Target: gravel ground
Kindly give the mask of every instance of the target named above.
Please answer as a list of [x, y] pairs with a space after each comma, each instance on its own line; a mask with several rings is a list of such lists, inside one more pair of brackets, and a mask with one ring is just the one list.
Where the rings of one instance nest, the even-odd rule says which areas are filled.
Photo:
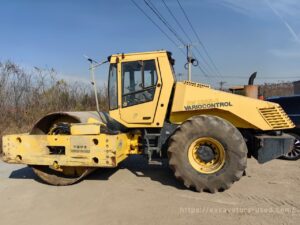
[[300, 160], [292, 161], [274, 160], [261, 166], [253, 159], [248, 160], [247, 175], [225, 192], [213, 194], [205, 193], [198, 193], [184, 188], [180, 183], [176, 181], [169, 169], [165, 166], [155, 165], [148, 165], [141, 156], [127, 159], [118, 169], [106, 169], [98, 170], [81, 183], [66, 187], [56, 187], [43, 184], [36, 180], [35, 176], [29, 167], [17, 165], [10, 165], [0, 162], [0, 212], [1, 224], [8, 225], [70, 224], [74, 225], [81, 224], [183, 224], [223, 224], [227, 225], [242, 224], [300, 224]]

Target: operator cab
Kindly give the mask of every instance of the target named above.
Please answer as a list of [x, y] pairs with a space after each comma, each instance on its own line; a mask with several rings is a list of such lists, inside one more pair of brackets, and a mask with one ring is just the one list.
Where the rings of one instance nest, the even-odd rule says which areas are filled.
[[[158, 51], [156, 52], [135, 53], [127, 54], [113, 55], [109, 57], [110, 63], [108, 88], [109, 100], [109, 105], [110, 115], [119, 122], [128, 127], [128, 124], [139, 124], [144, 126], [148, 124], [156, 127], [164, 124], [162, 120], [156, 122], [155, 119], [157, 111], [157, 106], [162, 93], [164, 80], [173, 86], [175, 80], [173, 72], [173, 67], [174, 61], [171, 57], [171, 53], [164, 51]], [[167, 99], [164, 104], [166, 109], [169, 99]], [[164, 77], [162, 77], [161, 71], [164, 71]], [[170, 89], [168, 93], [172, 93]], [[171, 85], [165, 85], [168, 87]]]

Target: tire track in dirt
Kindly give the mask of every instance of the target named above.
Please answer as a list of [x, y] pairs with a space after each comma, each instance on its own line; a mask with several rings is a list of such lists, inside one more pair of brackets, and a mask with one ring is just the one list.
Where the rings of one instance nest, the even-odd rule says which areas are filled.
[[222, 197], [220, 199], [219, 197], [215, 198], [212, 196], [208, 197], [207, 195], [199, 196], [199, 197], [180, 194], [179, 196], [185, 198], [203, 201], [217, 203], [227, 205], [241, 205], [245, 206], [254, 204], [258, 205], [261, 204], [266, 205], [270, 207], [291, 207], [300, 210], [300, 205], [292, 200], [288, 199], [280, 199], [282, 200], [272, 198], [267, 196], [262, 196], [253, 194], [231, 193], [221, 193]]
[[285, 207], [285, 206], [289, 207], [293, 207], [299, 210], [300, 209], [300, 205], [292, 200], [281, 200], [273, 198], [266, 196], [261, 196], [253, 194], [246, 195], [241, 193], [224, 193], [224, 196], [232, 200], [232, 199], [236, 199], [249, 202], [249, 203], [253, 203], [266, 204], [277, 207]]

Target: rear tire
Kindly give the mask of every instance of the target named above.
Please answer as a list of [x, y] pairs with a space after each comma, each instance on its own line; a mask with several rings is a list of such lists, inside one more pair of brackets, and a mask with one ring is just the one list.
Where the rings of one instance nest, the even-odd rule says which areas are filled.
[[[176, 178], [182, 181], [187, 188], [194, 187], [198, 192], [207, 191], [213, 193], [217, 191], [222, 191], [228, 189], [233, 183], [241, 178], [246, 168], [247, 160], [247, 146], [239, 130], [230, 123], [221, 118], [214, 116], [194, 116], [181, 124], [170, 138], [169, 146], [168, 150], [169, 164], [174, 173]], [[208, 149], [208, 153], [213, 152], [212, 158], [207, 159], [207, 154], [200, 157], [203, 147]], [[206, 161], [212, 159], [211, 161]]]

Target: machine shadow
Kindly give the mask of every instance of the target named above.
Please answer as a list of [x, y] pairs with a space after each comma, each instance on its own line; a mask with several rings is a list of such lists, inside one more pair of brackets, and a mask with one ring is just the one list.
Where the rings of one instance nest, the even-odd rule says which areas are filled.
[[[121, 169], [126, 169], [133, 173], [136, 177], [147, 177], [154, 181], [158, 182], [164, 185], [171, 186], [176, 188], [182, 190], [186, 189], [183, 184], [182, 184], [174, 177], [173, 173], [169, 168], [167, 164], [167, 160], [163, 160], [156, 164], [149, 164], [146, 158], [142, 156], [137, 155], [133, 155], [121, 163], [117, 168], [101, 168], [95, 171], [85, 178], [85, 180], [108, 180], [113, 174], [117, 172]], [[29, 167], [24, 167], [11, 172], [9, 179], [31, 179], [36, 181], [40, 183], [44, 183], [34, 174], [33, 170]]]
[[[27, 166], [28, 167], [25, 167], [12, 171], [8, 178], [11, 179], [31, 179], [37, 181], [37, 182], [45, 184], [45, 182], [41, 180], [41, 179], [37, 177], [31, 168]], [[101, 171], [99, 169], [94, 172], [84, 179], [89, 180], [108, 180], [110, 176], [118, 170], [118, 168], [114, 168], [110, 169], [106, 168], [102, 168]]]
[[33, 171], [30, 167], [25, 167], [12, 171], [9, 177], [11, 179], [32, 179], [36, 180], [36, 176]]
[[139, 177], [147, 177], [154, 181], [158, 182], [164, 185], [171, 186], [181, 190], [183, 190], [187, 188], [182, 184], [174, 177], [173, 172], [169, 168], [167, 164], [167, 160], [157, 161], [157, 164], [149, 164], [146, 158], [142, 156], [138, 155], [132, 155], [125, 160], [125, 161], [121, 162], [117, 168], [109, 169], [111, 168], [101, 168], [97, 170], [88, 176], [85, 180], [107, 180], [112, 175], [118, 171], [123, 169], [128, 170], [136, 176]]
[[180, 182], [175, 178], [173, 173], [169, 167], [166, 159], [157, 161], [157, 163], [153, 164], [149, 164], [147, 159], [145, 157], [138, 155], [133, 155], [120, 164], [120, 169], [127, 169], [132, 172], [132, 173], [138, 177], [147, 177], [154, 181], [161, 183], [163, 185], [171, 186], [181, 190], [183, 190], [187, 188]]

